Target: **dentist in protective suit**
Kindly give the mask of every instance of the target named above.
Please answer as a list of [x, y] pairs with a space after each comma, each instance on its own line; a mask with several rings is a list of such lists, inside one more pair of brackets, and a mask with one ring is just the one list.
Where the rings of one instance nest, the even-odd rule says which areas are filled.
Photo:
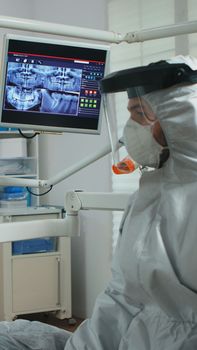
[[[112, 278], [105, 290], [98, 298], [91, 319], [84, 322], [67, 342], [65, 350], [163, 350], [197, 350], [197, 344], [197, 70], [197, 59], [179, 56], [173, 59], [156, 63], [143, 68], [128, 70], [109, 75], [101, 83], [102, 90], [107, 93], [127, 90], [129, 99], [128, 106], [130, 117], [124, 129], [123, 141], [131, 158], [144, 167], [152, 167], [141, 176], [139, 190], [129, 204], [123, 219], [112, 269]], [[145, 84], [140, 86], [140, 79]]]
[[[101, 90], [108, 95], [121, 91], [127, 91], [129, 99], [128, 106], [130, 117], [125, 126], [122, 140], [131, 158], [143, 168], [139, 189], [131, 198], [123, 218], [112, 268], [112, 277], [103, 293], [97, 298], [92, 317], [88, 320], [84, 321], [74, 334], [69, 333], [45, 326], [39, 327], [39, 323], [23, 323], [20, 327], [20, 320], [7, 325], [0, 323], [0, 343], [4, 341], [5, 349], [88, 350], [197, 350], [197, 344], [197, 59], [179, 56], [173, 59], [156, 63], [147, 66], [122, 71], [108, 75], [101, 82]], [[9, 347], [5, 345], [9, 337]], [[14, 341], [14, 347], [10, 344]]]

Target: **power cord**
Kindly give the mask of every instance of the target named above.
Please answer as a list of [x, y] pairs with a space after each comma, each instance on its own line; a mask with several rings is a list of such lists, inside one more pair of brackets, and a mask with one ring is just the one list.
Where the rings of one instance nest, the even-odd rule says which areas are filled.
[[51, 185], [49, 189], [45, 192], [43, 193], [38, 193], [40, 194], [32, 192], [29, 188], [30, 187], [26, 187], [27, 191], [32, 195], [39, 197], [45, 195], [51, 191], [53, 187], [53, 185]]
[[[35, 193], [33, 192], [28, 188], [30, 187], [26, 187], [26, 189], [31, 195], [39, 197], [45, 195], [51, 191], [53, 187], [53, 185], [51, 185], [49, 189], [45, 192], [37, 194], [39, 193]], [[21, 130], [22, 129], [18, 129], [19, 132], [21, 136], [27, 139], [31, 139], [40, 134], [39, 132], [35, 132], [33, 135], [28, 135], [30, 136], [25, 135]]]
[[21, 130], [22, 129], [18, 129], [19, 132], [21, 136], [27, 139], [31, 139], [40, 134], [39, 132], [36, 132], [32, 135], [28, 135], [30, 136], [25, 135]]

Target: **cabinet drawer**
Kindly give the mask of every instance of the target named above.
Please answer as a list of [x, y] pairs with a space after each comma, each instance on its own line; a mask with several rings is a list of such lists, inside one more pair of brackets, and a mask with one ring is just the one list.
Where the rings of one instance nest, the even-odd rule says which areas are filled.
[[13, 301], [13, 312], [17, 312], [16, 313], [40, 310], [51, 310], [57, 308], [60, 302], [59, 299], [59, 295], [60, 255], [33, 256], [27, 256], [12, 258], [12, 273], [13, 293], [12, 297]]

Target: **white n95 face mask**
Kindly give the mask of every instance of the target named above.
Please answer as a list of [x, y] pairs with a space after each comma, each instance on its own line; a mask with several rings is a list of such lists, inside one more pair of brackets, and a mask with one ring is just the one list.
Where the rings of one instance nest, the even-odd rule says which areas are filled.
[[159, 168], [160, 160], [160, 155], [164, 147], [157, 143], [152, 134], [152, 125], [141, 125], [130, 118], [127, 122], [124, 128], [123, 134], [123, 138], [122, 140], [126, 148], [128, 153], [133, 160], [137, 163], [142, 166], [146, 166], [155, 168]]

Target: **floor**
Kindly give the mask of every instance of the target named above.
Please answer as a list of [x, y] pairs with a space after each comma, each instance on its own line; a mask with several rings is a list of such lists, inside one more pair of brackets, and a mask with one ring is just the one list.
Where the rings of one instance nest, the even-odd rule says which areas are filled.
[[61, 328], [67, 330], [71, 332], [74, 332], [82, 322], [84, 320], [73, 316], [73, 318], [68, 320], [67, 319], [63, 320], [60, 320], [55, 317], [52, 313], [36, 313], [34, 314], [26, 315], [22, 315], [17, 318], [25, 319], [33, 321], [38, 321]]

